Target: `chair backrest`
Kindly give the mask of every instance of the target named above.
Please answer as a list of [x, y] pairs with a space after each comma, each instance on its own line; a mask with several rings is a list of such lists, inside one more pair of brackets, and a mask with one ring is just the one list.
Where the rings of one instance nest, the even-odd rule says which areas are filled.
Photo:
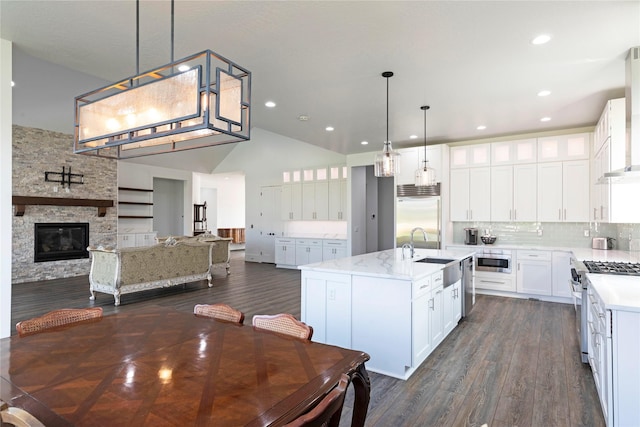
[[296, 319], [290, 314], [282, 313], [284, 314], [270, 315], [255, 315], [253, 318], [253, 326], [258, 329], [267, 330], [292, 336], [300, 339], [311, 340], [313, 332], [312, 327]]
[[244, 313], [229, 306], [228, 305], [219, 303], [220, 304], [198, 304], [194, 306], [194, 314], [213, 318], [230, 322], [242, 324], [244, 321]]
[[93, 307], [95, 308], [75, 309], [63, 309], [55, 310], [38, 317], [22, 321], [16, 324], [16, 329], [20, 337], [27, 335], [33, 334], [59, 326], [91, 319], [101, 318], [103, 315], [103, 311], [101, 307]]
[[5, 425], [9, 425], [17, 427], [45, 427], [44, 424], [34, 417], [29, 413], [21, 408], [11, 407], [6, 403], [0, 399], [0, 424]]
[[342, 374], [341, 378], [336, 387], [331, 390], [312, 410], [296, 419], [290, 423], [285, 425], [285, 427], [318, 427], [322, 426], [333, 427], [338, 427], [340, 423], [340, 419], [347, 388], [349, 382], [349, 378], [346, 374]]

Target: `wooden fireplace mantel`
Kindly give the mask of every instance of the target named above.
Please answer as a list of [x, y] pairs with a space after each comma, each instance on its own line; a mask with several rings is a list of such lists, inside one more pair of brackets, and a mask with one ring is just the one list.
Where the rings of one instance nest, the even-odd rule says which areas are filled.
[[91, 199], [69, 198], [42, 197], [20, 196], [14, 196], [12, 198], [12, 202], [15, 207], [15, 216], [24, 216], [26, 205], [43, 205], [66, 206], [90, 206], [98, 208], [98, 216], [103, 218], [106, 214], [106, 208], [115, 206], [113, 200], [103, 199]]

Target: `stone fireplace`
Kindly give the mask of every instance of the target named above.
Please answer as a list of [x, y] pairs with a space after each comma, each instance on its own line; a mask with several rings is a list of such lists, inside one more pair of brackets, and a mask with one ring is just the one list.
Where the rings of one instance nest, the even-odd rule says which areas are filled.
[[[43, 259], [36, 262], [36, 224], [86, 224], [88, 243], [77, 236], [78, 231], [64, 232], [60, 235], [59, 252], [71, 252], [69, 245], [78, 247], [78, 251], [86, 250], [86, 245], [116, 247], [117, 225], [117, 164], [116, 160], [73, 154], [73, 136], [62, 133], [13, 125], [13, 172], [12, 177], [13, 195], [28, 201], [14, 205], [12, 227], [12, 284], [87, 275], [90, 269], [90, 259], [86, 256], [69, 259]], [[45, 171], [61, 171], [63, 166], [84, 175], [82, 184], [63, 185], [59, 183], [45, 181]], [[101, 205], [89, 205], [96, 199], [113, 201], [115, 207], [98, 207]], [[48, 236], [55, 238], [55, 226]], [[61, 202], [51, 204], [51, 200]]]

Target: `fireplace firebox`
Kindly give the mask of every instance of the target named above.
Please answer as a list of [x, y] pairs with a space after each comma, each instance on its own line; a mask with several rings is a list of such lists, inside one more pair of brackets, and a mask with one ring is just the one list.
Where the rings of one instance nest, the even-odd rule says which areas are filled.
[[89, 243], [89, 223], [36, 223], [34, 235], [34, 262], [43, 262], [89, 258], [89, 254], [87, 250]]

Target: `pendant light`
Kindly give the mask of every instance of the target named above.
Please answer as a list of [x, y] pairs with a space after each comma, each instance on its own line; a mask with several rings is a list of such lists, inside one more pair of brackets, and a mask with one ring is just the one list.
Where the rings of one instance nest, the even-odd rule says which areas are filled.
[[121, 159], [180, 151], [250, 140], [251, 72], [210, 50], [197, 53], [176, 61], [173, 54], [174, 28], [174, 0], [171, 0], [171, 62], [142, 73], [139, 70], [139, 0], [136, 0], [136, 75], [76, 97], [74, 153]]
[[374, 165], [374, 173], [376, 177], [392, 177], [399, 173], [399, 160], [398, 158], [400, 154], [392, 149], [390, 140], [389, 139], [389, 78], [393, 76], [393, 72], [387, 71], [382, 73], [382, 77], [387, 79], [387, 95], [386, 117], [387, 121], [386, 128], [386, 138], [383, 149], [381, 153], [376, 154]]
[[436, 184], [435, 179], [435, 173], [434, 169], [428, 166], [427, 153], [427, 140], [426, 136], [427, 130], [426, 124], [427, 118], [427, 110], [430, 109], [430, 106], [422, 106], [420, 107], [424, 112], [424, 159], [422, 163], [422, 167], [417, 170], [415, 176], [415, 186], [425, 187], [426, 186], [432, 186]]

